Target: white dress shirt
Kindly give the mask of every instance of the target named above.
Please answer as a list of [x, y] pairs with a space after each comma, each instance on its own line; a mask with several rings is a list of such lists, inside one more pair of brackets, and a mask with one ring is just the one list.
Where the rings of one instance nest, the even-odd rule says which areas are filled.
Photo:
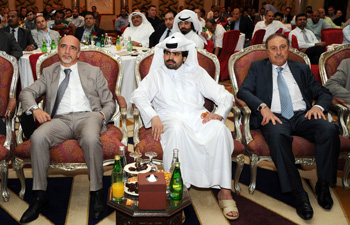
[[315, 46], [315, 44], [319, 42], [317, 38], [313, 32], [312, 31], [305, 28], [304, 29], [306, 35], [309, 41], [310, 42], [306, 42], [305, 38], [304, 40], [303, 30], [302, 30], [298, 27], [297, 27], [291, 31], [289, 35], [290, 42], [292, 39], [292, 35], [295, 35], [298, 41], [299, 48], [309, 48], [313, 46]]
[[[287, 61], [285, 64], [281, 66], [283, 68], [282, 73], [288, 87], [291, 98], [292, 99], [293, 109], [294, 113], [296, 111], [306, 110], [306, 104], [304, 100], [303, 99], [301, 92], [297, 83], [293, 76], [287, 63]], [[279, 92], [277, 81], [278, 72], [277, 71], [277, 67], [279, 66], [273, 65], [272, 66], [273, 89], [271, 107], [271, 111], [275, 113], [281, 113], [280, 97]]]
[[[16, 27], [17, 28], [11, 28], [10, 26], [10, 32], [11, 34], [14, 33], [13, 34], [17, 42], [18, 42], [18, 29], [20, 28]], [[12, 30], [15, 30], [15, 32], [13, 33]]]
[[266, 31], [263, 41], [264, 42], [266, 42], [266, 39], [271, 35], [275, 33], [281, 28], [283, 29], [282, 33], [289, 31], [290, 30], [279, 21], [274, 20], [272, 23], [267, 26], [266, 27], [265, 21], [260, 21], [256, 24], [254, 29], [252, 37], [257, 30], [261, 29], [265, 29]]
[[217, 47], [222, 48], [223, 46], [223, 38], [224, 34], [226, 31], [222, 25], [221, 24], [217, 24], [216, 27], [216, 29], [212, 37], [213, 39], [215, 49]]
[[[69, 114], [67, 113], [76, 112], [82, 112], [91, 111], [91, 109], [89, 101], [82, 87], [81, 81], [79, 76], [77, 63], [70, 67], [71, 70], [69, 82], [67, 88], [59, 105], [57, 109], [56, 115]], [[63, 80], [64, 80], [66, 75], [65, 74], [64, 69], [67, 69], [61, 65], [61, 69], [60, 73], [59, 84], [60, 85]]]

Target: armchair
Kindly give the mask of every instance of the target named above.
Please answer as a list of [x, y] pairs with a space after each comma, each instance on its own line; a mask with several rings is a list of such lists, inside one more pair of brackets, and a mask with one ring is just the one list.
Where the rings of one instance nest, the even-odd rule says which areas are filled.
[[16, 91], [18, 79], [18, 68], [17, 59], [14, 57], [9, 55], [2, 51], [0, 51], [0, 75], [1, 73], [0, 82], [1, 87], [0, 96], [0, 115], [1, 119], [5, 118], [6, 131], [6, 135], [0, 135], [0, 163], [1, 185], [1, 193], [3, 198], [5, 202], [9, 201], [10, 196], [7, 189], [8, 169], [8, 164], [12, 157], [12, 153], [14, 137], [14, 133], [12, 131], [12, 122], [16, 107]]
[[[126, 117], [126, 104], [125, 100], [121, 95], [121, 88], [123, 72], [122, 64], [120, 58], [103, 49], [89, 46], [85, 46], [81, 48], [79, 61], [86, 62], [94, 66], [100, 67], [105, 77], [108, 82], [108, 86], [113, 95], [113, 97], [117, 103], [116, 111], [111, 119], [112, 124], [107, 124], [107, 131], [101, 134], [101, 140], [103, 148], [104, 166], [110, 165], [114, 163], [114, 157], [119, 151], [119, 146], [126, 146], [128, 138], [127, 136]], [[60, 144], [51, 148], [50, 151], [50, 168], [60, 169], [67, 171], [72, 171], [80, 169], [86, 169], [87, 167], [84, 160], [83, 152], [76, 140], [67, 140]], [[14, 166], [21, 183], [21, 190], [19, 196], [23, 198], [25, 191], [25, 180], [23, 172], [23, 166], [26, 164], [30, 164], [30, 140], [24, 141], [22, 139], [22, 130], [20, 127], [17, 137], [17, 146], [14, 151], [16, 158], [14, 162]], [[43, 69], [59, 61], [58, 55], [56, 51], [41, 56], [38, 60], [36, 68], [38, 78], [40, 78]], [[122, 123], [120, 128], [120, 118]]]
[[[144, 153], [151, 150], [157, 152], [158, 156], [155, 158], [162, 159], [163, 155], [163, 151], [161, 146], [159, 142], [155, 142], [152, 137], [151, 129], [146, 129], [143, 125], [138, 110], [134, 105], [134, 149], [138, 149], [144, 156]], [[237, 107], [233, 107], [232, 112], [234, 116], [235, 129], [232, 134], [234, 139], [234, 144], [235, 148], [232, 156], [232, 160], [237, 162], [237, 168], [234, 177], [234, 186], [236, 193], [240, 193], [240, 188], [238, 184], [240, 175], [243, 168], [244, 162], [244, 147], [241, 142], [242, 138], [241, 132], [239, 128], [238, 117], [240, 116], [240, 112]], [[205, 69], [212, 77], [217, 83], [219, 79], [219, 62], [216, 56], [204, 50], [197, 48], [197, 54], [199, 65]], [[154, 52], [151, 49], [150, 51], [136, 59], [135, 73], [137, 85], [138, 86], [142, 79], [148, 74], [150, 66], [152, 62]], [[205, 98], [205, 106], [209, 111], [213, 111], [216, 108], [213, 102]]]
[[[262, 161], [272, 161], [270, 154], [269, 148], [260, 130], [250, 130], [250, 117], [251, 111], [245, 102], [236, 98], [236, 102], [243, 114], [243, 142], [246, 147], [246, 154], [250, 157], [251, 177], [249, 188], [249, 193], [253, 195], [256, 185], [257, 165]], [[247, 75], [251, 64], [253, 62], [267, 57], [265, 45], [255, 45], [247, 48], [242, 51], [231, 56], [229, 62], [229, 70], [234, 94], [236, 95], [244, 79]], [[293, 136], [293, 140], [292, 147], [295, 158], [295, 164], [311, 165], [315, 163], [315, 158], [316, 152], [315, 145], [303, 138], [298, 136]], [[289, 59], [304, 63], [310, 66], [310, 62], [307, 56], [303, 53], [297, 51], [297, 50], [290, 48], [289, 53]], [[348, 145], [347, 139], [341, 137], [341, 152], [346, 150], [345, 145]], [[343, 177], [343, 183], [345, 187], [349, 185], [345, 182]]]
[[223, 38], [223, 44], [220, 55], [219, 55], [218, 59], [220, 63], [220, 75], [221, 79], [227, 79], [229, 78], [228, 69], [228, 60], [229, 58], [234, 52], [239, 39], [240, 34], [240, 30], [231, 30], [226, 32], [225, 31]]

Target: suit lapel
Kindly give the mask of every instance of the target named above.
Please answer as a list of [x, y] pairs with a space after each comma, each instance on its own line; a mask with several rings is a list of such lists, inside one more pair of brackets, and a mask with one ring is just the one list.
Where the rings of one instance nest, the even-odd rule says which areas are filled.
[[86, 89], [87, 83], [87, 76], [88, 72], [85, 70], [84, 66], [82, 66], [80, 62], [77, 62], [78, 68], [79, 77], [81, 82], [82, 87], [86, 96], [88, 96], [87, 93], [88, 93]]
[[268, 60], [267, 60], [265, 69], [264, 71], [263, 69], [266, 82], [267, 98], [267, 100], [266, 104], [270, 107], [271, 107], [272, 96], [273, 90], [273, 83], [272, 76], [273, 78], [272, 71], [272, 65], [270, 61]]
[[300, 74], [301, 72], [299, 68], [299, 67], [294, 65], [293, 61], [288, 60], [288, 65], [292, 73], [292, 74], [298, 85], [300, 90], [301, 90], [301, 93], [303, 88]]
[[52, 84], [51, 82], [52, 98], [50, 100], [51, 105], [50, 106], [49, 114], [51, 115], [56, 99], [60, 76], [60, 63], [58, 63], [56, 68], [53, 71]]

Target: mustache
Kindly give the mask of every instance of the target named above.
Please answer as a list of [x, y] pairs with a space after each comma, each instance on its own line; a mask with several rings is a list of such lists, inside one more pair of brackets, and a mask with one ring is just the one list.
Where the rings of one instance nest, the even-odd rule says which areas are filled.
[[173, 60], [170, 59], [165, 62], [170, 62], [177, 63]]
[[284, 58], [284, 55], [280, 54], [276, 55], [275, 58], [281, 57], [279, 58]]

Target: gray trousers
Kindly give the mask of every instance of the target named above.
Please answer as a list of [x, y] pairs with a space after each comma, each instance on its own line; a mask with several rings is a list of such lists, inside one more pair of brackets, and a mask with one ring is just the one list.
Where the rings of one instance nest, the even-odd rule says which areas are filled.
[[79, 113], [72, 113], [64, 115], [58, 115], [53, 119], [43, 124], [37, 129], [35, 131], [31, 137], [31, 156], [33, 179], [33, 190], [47, 190], [47, 174], [50, 162], [50, 148], [59, 144], [68, 139], [76, 139], [84, 152], [84, 158], [87, 165], [90, 181], [90, 191], [95, 191], [102, 188], [103, 168], [103, 154], [100, 136], [103, 122], [101, 114], [98, 112], [83, 112]]

